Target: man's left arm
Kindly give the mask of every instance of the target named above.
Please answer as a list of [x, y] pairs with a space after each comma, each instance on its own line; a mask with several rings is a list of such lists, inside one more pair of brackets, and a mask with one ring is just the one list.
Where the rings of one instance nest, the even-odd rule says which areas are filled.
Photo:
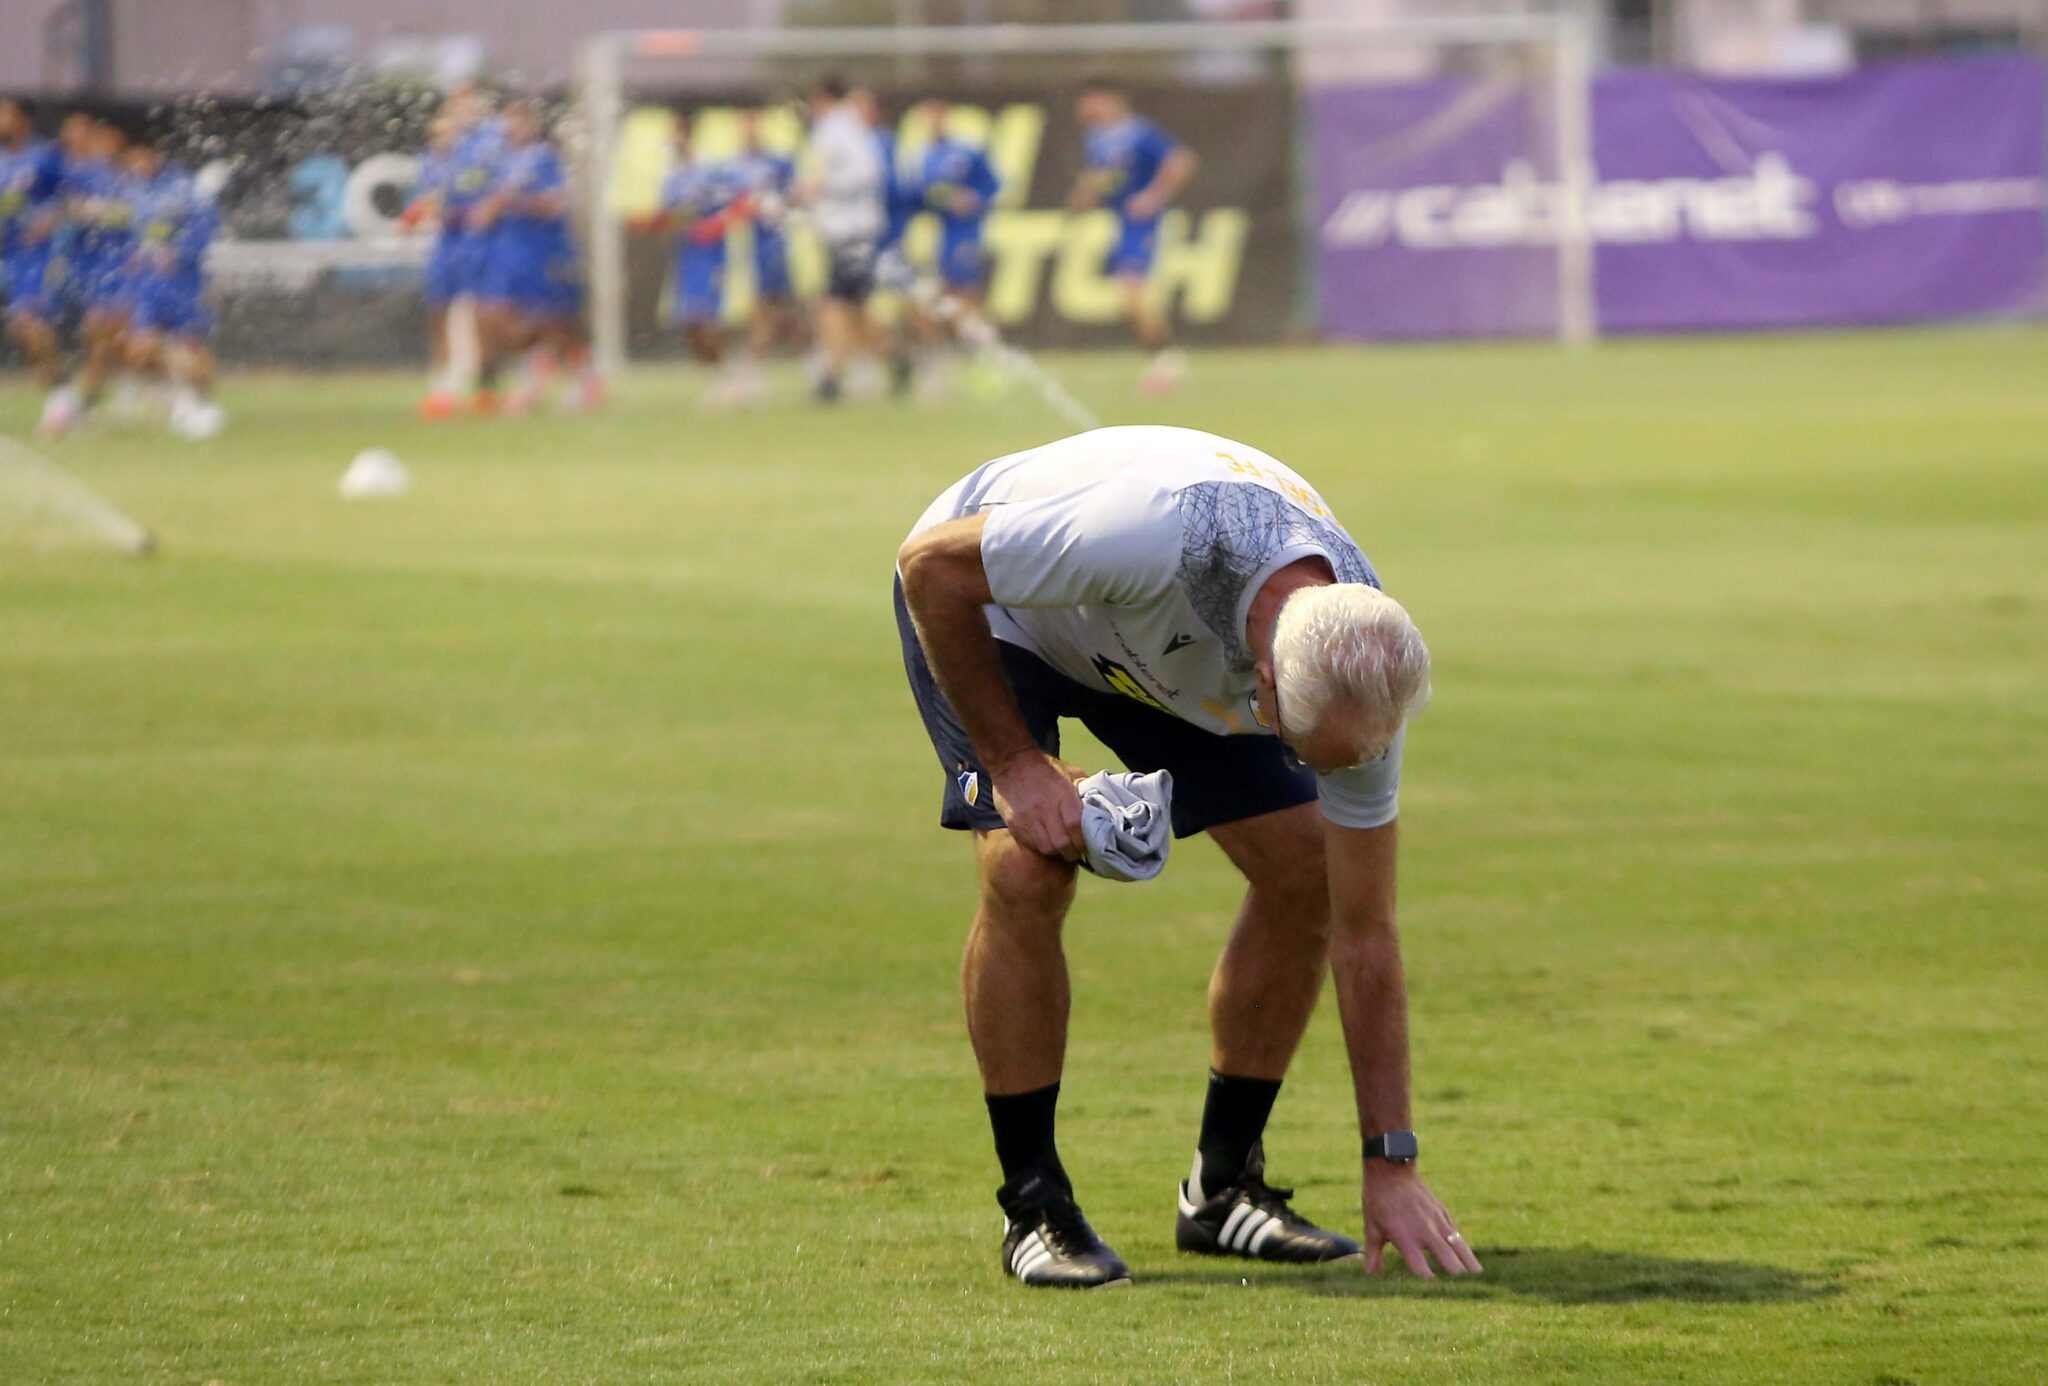
[[[1360, 829], [1324, 823], [1332, 913], [1330, 960], [1354, 1082], [1362, 1139], [1411, 1129], [1406, 994], [1395, 916], [1397, 823]], [[1431, 1278], [1430, 1259], [1450, 1275], [1478, 1272], [1483, 1269], [1439, 1200], [1428, 1189], [1413, 1164], [1366, 1157], [1363, 1178], [1366, 1270], [1380, 1271], [1386, 1244], [1394, 1244], [1413, 1273]]]

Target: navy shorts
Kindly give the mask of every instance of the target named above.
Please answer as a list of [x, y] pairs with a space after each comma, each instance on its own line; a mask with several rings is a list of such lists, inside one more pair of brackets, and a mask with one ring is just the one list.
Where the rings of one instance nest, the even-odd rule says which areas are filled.
[[826, 297], [858, 307], [864, 305], [876, 286], [877, 247], [871, 242], [850, 242], [830, 247]]
[[[1004, 672], [1035, 741], [1048, 753], [1059, 754], [1059, 719], [1076, 718], [1135, 773], [1166, 769], [1173, 777], [1172, 821], [1175, 837], [1186, 837], [1213, 827], [1316, 801], [1315, 773], [1288, 764], [1277, 736], [1214, 734], [1124, 696], [1089, 688], [1018, 645], [997, 641]], [[906, 672], [916, 704], [946, 776], [940, 823], [948, 829], [989, 830], [1005, 826], [993, 800], [989, 777], [959, 720], [938, 687], [915, 632], [899, 579], [895, 585], [894, 602]]]

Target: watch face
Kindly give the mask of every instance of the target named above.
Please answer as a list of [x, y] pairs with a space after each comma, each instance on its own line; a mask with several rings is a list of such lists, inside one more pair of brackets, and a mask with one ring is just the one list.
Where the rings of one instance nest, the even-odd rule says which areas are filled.
[[1416, 1137], [1412, 1132], [1398, 1131], [1387, 1133], [1382, 1140], [1386, 1159], [1398, 1161], [1411, 1161], [1417, 1158], [1419, 1151], [1419, 1145]]

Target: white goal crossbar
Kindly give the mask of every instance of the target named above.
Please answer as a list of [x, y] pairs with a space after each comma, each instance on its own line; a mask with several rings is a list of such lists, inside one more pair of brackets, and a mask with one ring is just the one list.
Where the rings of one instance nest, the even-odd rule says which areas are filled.
[[[614, 372], [626, 363], [626, 230], [609, 205], [607, 194], [625, 108], [625, 68], [628, 61], [776, 57], [826, 61], [875, 57], [1059, 55], [1094, 58], [1137, 54], [1301, 52], [1381, 45], [1515, 44], [1548, 52], [1555, 113], [1559, 185], [1565, 209], [1584, 208], [1593, 177], [1591, 108], [1592, 33], [1583, 13], [1473, 15], [1334, 22], [1294, 20], [1259, 21], [618, 31], [593, 36], [582, 52], [579, 83], [591, 191], [586, 200], [592, 338], [600, 366]], [[1597, 335], [1592, 241], [1581, 216], [1567, 214], [1557, 240], [1558, 340], [1571, 344], [1589, 343]]]

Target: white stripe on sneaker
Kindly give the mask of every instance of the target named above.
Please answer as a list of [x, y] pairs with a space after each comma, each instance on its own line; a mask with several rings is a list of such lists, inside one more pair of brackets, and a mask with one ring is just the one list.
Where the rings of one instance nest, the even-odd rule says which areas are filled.
[[1277, 1218], [1270, 1217], [1265, 1225], [1261, 1227], [1251, 1240], [1247, 1248], [1248, 1253], [1255, 1257], [1260, 1254], [1263, 1246], [1281, 1227], [1281, 1221]]
[[1048, 1250], [1042, 1248], [1032, 1256], [1026, 1259], [1018, 1271], [1018, 1275], [1020, 1279], [1028, 1280], [1032, 1274], [1054, 1259], [1052, 1253]]
[[1038, 1232], [1034, 1231], [1018, 1243], [1011, 1256], [1011, 1270], [1021, 1276], [1023, 1262], [1044, 1248]]
[[1225, 1223], [1217, 1235], [1218, 1245], [1234, 1249], [1235, 1245], [1233, 1238], [1239, 1227], [1254, 1210], [1250, 1204], [1241, 1204], [1233, 1209]]
[[1235, 1249], [1242, 1251], [1246, 1250], [1252, 1237], [1261, 1229], [1272, 1221], [1271, 1215], [1255, 1208], [1239, 1227], [1235, 1241]]

